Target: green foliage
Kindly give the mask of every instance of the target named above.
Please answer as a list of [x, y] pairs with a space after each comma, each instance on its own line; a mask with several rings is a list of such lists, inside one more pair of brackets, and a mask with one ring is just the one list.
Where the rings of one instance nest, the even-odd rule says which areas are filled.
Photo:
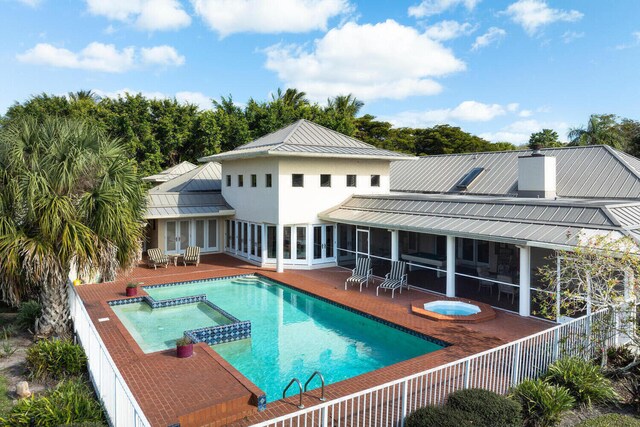
[[575, 425], [575, 427], [640, 427], [640, 421], [636, 418], [627, 415], [615, 414], [605, 414], [607, 415], [602, 415], [595, 418], [583, 421]]
[[543, 129], [542, 131], [531, 134], [528, 144], [528, 148], [532, 149], [536, 146], [545, 147], [561, 147], [564, 145], [559, 141], [559, 137], [558, 133], [550, 129]]
[[573, 408], [575, 400], [566, 388], [560, 386], [549, 384], [539, 379], [537, 380], [527, 380], [515, 387], [511, 394], [512, 398], [519, 402], [522, 408], [522, 415], [525, 425], [529, 427], [549, 427], [557, 425], [561, 418], [562, 413]]
[[176, 346], [186, 346], [190, 344], [192, 344], [192, 340], [188, 336], [184, 336], [176, 340]]
[[473, 415], [473, 418], [479, 420], [480, 425], [496, 427], [518, 427], [522, 425], [521, 414], [521, 408], [519, 403], [506, 397], [497, 394], [491, 391], [482, 389], [466, 389], [454, 392], [448, 396], [446, 406], [452, 409], [465, 413]]
[[7, 379], [4, 375], [0, 375], [0, 417], [1, 417], [8, 413], [12, 406], [12, 402], [9, 396], [9, 384]]
[[[104, 423], [105, 419], [101, 405], [96, 399], [90, 387], [82, 379], [64, 380], [54, 389], [42, 395], [19, 400], [5, 418], [0, 419], [0, 425], [8, 427], [34, 426], [39, 427], [61, 426], [80, 423]], [[32, 420], [36, 424], [31, 424]]]
[[448, 407], [428, 406], [416, 410], [405, 419], [405, 427], [462, 427], [483, 426], [483, 424], [472, 415]]
[[34, 331], [36, 319], [41, 316], [41, 308], [38, 302], [33, 300], [29, 300], [20, 304], [18, 312], [15, 323], [21, 330], [25, 330]]
[[50, 340], [40, 340], [27, 349], [26, 362], [31, 377], [38, 380], [47, 379], [52, 379], [56, 380], [72, 376], [76, 376], [84, 373], [86, 369], [87, 359], [81, 346], [73, 343], [69, 340], [48, 339]]
[[630, 142], [625, 139], [626, 136], [617, 120], [617, 116], [610, 114], [594, 114], [590, 116], [586, 127], [580, 127], [571, 129], [568, 134], [570, 140], [569, 145], [573, 146], [588, 145], [608, 145], [618, 149], [626, 149]]
[[589, 405], [593, 403], [604, 403], [614, 401], [617, 396], [609, 380], [603, 374], [600, 368], [592, 363], [578, 358], [567, 358], [561, 359], [550, 365], [548, 370], [544, 377], [545, 381], [561, 386], [566, 387], [577, 403]]

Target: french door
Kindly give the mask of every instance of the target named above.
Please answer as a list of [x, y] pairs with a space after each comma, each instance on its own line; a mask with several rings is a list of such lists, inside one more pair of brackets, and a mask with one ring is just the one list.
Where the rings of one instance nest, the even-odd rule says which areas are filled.
[[335, 225], [313, 225], [313, 258], [312, 262], [315, 263], [331, 262], [335, 261]]
[[197, 246], [206, 251], [215, 251], [218, 249], [217, 236], [217, 219], [195, 219], [193, 220], [174, 220], [166, 221], [165, 230], [165, 249], [167, 253], [183, 253], [188, 246]]

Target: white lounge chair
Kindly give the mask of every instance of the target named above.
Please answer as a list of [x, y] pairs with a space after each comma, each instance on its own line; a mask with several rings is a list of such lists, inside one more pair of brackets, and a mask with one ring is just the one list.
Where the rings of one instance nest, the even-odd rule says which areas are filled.
[[392, 290], [392, 299], [394, 296], [395, 289], [399, 289], [401, 294], [402, 286], [405, 286], [407, 282], [407, 276], [405, 273], [405, 262], [401, 261], [393, 261], [392, 264], [391, 271], [385, 275], [385, 280], [377, 287], [376, 292], [377, 296], [380, 289], [388, 290], [387, 289]]
[[370, 258], [364, 258], [362, 257], [357, 259], [356, 266], [352, 271], [352, 276], [346, 279], [345, 284], [345, 290], [347, 290], [349, 284], [353, 285], [358, 283], [361, 293], [363, 283], [365, 283], [368, 288], [369, 281], [372, 275], [371, 262]]
[[169, 260], [167, 255], [162, 252], [160, 248], [151, 248], [153, 249], [148, 249], [147, 253], [148, 257], [148, 266], [157, 269], [158, 264], [167, 268], [168, 266]]

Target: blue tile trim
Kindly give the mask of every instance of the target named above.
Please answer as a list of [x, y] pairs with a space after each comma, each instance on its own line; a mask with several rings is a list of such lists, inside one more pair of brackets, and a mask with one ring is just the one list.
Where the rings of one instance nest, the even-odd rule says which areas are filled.
[[266, 400], [266, 395], [263, 394], [263, 395], [258, 396], [258, 411], [262, 411], [266, 410], [267, 401]]

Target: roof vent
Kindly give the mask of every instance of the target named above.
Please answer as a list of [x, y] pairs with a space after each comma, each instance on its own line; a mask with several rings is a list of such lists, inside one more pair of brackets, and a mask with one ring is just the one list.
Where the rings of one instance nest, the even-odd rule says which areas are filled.
[[477, 167], [470, 170], [460, 181], [456, 186], [457, 189], [462, 191], [467, 190], [470, 185], [486, 170], [481, 167]]

